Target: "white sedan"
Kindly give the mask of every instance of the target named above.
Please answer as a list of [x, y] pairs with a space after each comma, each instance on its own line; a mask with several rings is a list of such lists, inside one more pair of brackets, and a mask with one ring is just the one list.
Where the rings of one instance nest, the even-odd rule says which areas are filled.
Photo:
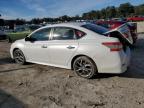
[[16, 63], [23, 64], [27, 62], [53, 66], [58, 67], [74, 70], [77, 74], [78, 75], [85, 78], [91, 78], [98, 73], [122, 73], [126, 71], [128, 66], [129, 66], [130, 56], [130, 50], [125, 41], [123, 37], [118, 35], [122, 32], [116, 33], [114, 33], [119, 31], [110, 32], [106, 29], [100, 26], [88, 23], [65, 23], [63, 24], [57, 24], [43, 27], [33, 32], [28, 36], [25, 39], [19, 40], [15, 42], [11, 45], [11, 47], [10, 51], [12, 59], [14, 59]]

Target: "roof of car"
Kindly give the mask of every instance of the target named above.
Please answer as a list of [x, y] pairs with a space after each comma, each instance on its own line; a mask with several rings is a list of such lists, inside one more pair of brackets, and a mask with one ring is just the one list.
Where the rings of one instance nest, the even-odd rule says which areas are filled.
[[82, 25], [89, 24], [91, 23], [83, 22], [67, 22], [69, 23], [65, 23], [53, 24], [44, 26], [32, 32], [31, 34], [39, 30], [47, 28], [58, 27], [68, 27], [73, 28], [80, 29]]
[[83, 25], [87, 23], [85, 22], [70, 22], [66, 23], [62, 23], [49, 25], [42, 27], [44, 28], [51, 27], [60, 26], [64, 26], [68, 27], [77, 26], [81, 27]]

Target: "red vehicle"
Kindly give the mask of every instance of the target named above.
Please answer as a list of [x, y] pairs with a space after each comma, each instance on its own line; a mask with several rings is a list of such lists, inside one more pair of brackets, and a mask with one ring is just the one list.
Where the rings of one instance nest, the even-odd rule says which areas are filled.
[[124, 21], [121, 21], [111, 20], [109, 21], [97, 21], [96, 24], [99, 25], [100, 25], [107, 28], [111, 30], [116, 28], [124, 24], [125, 24], [129, 27], [133, 40], [134, 43], [136, 43], [137, 37], [137, 26], [136, 25], [132, 23], [128, 23]]
[[144, 21], [144, 17], [136, 16], [135, 17], [131, 17], [127, 18], [127, 21], [133, 21], [131, 22], [140, 21]]

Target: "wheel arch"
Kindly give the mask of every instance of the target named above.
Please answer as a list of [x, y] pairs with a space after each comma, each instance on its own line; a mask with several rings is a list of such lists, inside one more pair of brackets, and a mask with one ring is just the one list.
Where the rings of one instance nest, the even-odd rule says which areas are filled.
[[18, 50], [22, 50], [19, 48], [15, 48], [12, 50], [12, 54], [15, 52], [13, 51], [20, 49]]

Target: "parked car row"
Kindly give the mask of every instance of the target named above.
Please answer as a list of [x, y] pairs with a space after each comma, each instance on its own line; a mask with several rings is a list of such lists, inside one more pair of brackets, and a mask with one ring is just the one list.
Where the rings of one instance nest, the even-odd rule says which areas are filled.
[[132, 17], [128, 17], [127, 20], [128, 21], [136, 22], [139, 21], [144, 21], [144, 16], [136, 16]]
[[130, 16], [132, 17], [122, 18], [112, 18], [111, 20], [121, 21], [125, 21], [132, 22], [144, 21], [144, 16]]
[[12, 59], [14, 59], [16, 63], [20, 64], [24, 64], [27, 62], [37, 63], [40, 64], [54, 66], [74, 70], [76, 74], [82, 77], [86, 78], [90, 78], [94, 77], [98, 73], [117, 73], [117, 74], [125, 72], [129, 66], [130, 60], [130, 49], [128, 45], [133, 44], [133, 40], [131, 36], [131, 33], [128, 26], [124, 24], [112, 30], [110, 30], [101, 26], [95, 24], [89, 23], [65, 23], [61, 24], [56, 24], [43, 27], [36, 30], [26, 37], [26, 38], [19, 40], [16, 41], [11, 45], [10, 52]]

